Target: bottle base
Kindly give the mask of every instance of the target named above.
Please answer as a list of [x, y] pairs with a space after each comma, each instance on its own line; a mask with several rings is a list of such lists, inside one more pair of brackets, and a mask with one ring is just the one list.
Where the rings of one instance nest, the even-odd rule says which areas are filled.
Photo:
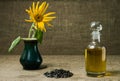
[[105, 72], [97, 72], [99, 73], [93, 72], [87, 72], [87, 76], [94, 77], [104, 77], [105, 76]]

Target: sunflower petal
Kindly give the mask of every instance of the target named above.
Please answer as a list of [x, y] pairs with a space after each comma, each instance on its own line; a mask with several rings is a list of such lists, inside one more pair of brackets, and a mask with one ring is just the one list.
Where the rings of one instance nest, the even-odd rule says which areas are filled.
[[25, 19], [26, 22], [32, 22], [34, 21], [30, 20]]
[[46, 4], [46, 2], [43, 2], [39, 7], [39, 11], [37, 12], [41, 12], [38, 14], [41, 14], [42, 10], [43, 11]]
[[30, 7], [29, 7], [31, 15], [32, 14], [33, 14], [32, 8]]
[[56, 13], [57, 12], [50, 12], [46, 14], [45, 13], [44, 17], [52, 15]]
[[25, 11], [28, 13], [30, 13], [30, 10], [26, 9]]
[[43, 22], [47, 22], [51, 21], [57, 17], [44, 17]]
[[35, 9], [35, 2], [33, 2], [32, 6], [32, 10], [34, 13]]
[[53, 25], [49, 23], [46, 24], [50, 27], [53, 27]]
[[47, 2], [42, 12], [41, 13], [42, 16], [46, 11], [49, 5]]
[[38, 11], [38, 8], [39, 2], [37, 2], [36, 7], [36, 9], [34, 10]]
[[43, 22], [39, 22], [41, 23], [38, 23], [38, 28], [40, 28], [40, 30], [46, 32], [46, 30]]
[[47, 19], [52, 19], [56, 18], [56, 16], [52, 16], [50, 17], [43, 17]]

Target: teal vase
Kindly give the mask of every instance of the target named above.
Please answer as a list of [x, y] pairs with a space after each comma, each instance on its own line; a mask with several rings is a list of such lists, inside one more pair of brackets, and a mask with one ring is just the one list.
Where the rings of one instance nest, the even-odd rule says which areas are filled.
[[30, 39], [26, 38], [22, 40], [24, 40], [24, 47], [23, 52], [20, 58], [20, 63], [22, 64], [23, 68], [24, 69], [28, 70], [32, 70], [39, 69], [42, 62], [42, 58], [38, 49], [38, 45], [37, 47], [38, 42], [37, 39], [33, 38]]

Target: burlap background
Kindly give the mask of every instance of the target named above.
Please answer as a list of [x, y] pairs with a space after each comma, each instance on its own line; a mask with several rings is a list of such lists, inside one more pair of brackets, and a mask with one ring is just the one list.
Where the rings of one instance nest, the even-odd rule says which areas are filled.
[[[120, 27], [120, 0], [45, 0], [50, 3], [50, 5], [48, 9], [48, 11], [55, 11], [56, 13], [57, 18], [51, 23], [54, 24], [54, 28], [47, 28], [47, 32], [44, 35], [43, 43], [39, 45], [39, 49], [42, 55], [43, 54], [84, 54], [84, 50], [85, 48], [89, 43], [91, 39], [89, 27], [90, 27], [90, 22], [93, 21], [99, 21], [103, 24], [103, 28], [101, 40], [102, 44], [106, 46], [107, 50], [107, 54], [120, 54], [120, 39], [119, 35]], [[28, 15], [26, 14], [25, 9], [29, 7], [33, 1], [38, 1], [36, 0], [1, 0], [0, 3], [0, 54], [9, 54], [7, 51], [10, 44], [15, 38], [19, 35], [23, 37], [27, 37], [28, 31], [29, 28], [31, 24], [24, 21], [24, 19], [28, 19]], [[21, 54], [22, 51], [24, 46], [22, 41], [21, 44], [17, 46], [13, 52], [10, 54]]]

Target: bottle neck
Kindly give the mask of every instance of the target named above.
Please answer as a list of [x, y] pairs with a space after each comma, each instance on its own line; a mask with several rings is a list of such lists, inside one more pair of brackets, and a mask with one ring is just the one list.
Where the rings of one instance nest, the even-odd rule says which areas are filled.
[[94, 31], [90, 34], [92, 35], [92, 40], [93, 42], [97, 42], [100, 43], [100, 32], [98, 31]]
[[97, 39], [92, 39], [92, 42], [95, 43], [99, 44], [101, 42]]
[[100, 32], [98, 31], [94, 31], [90, 34], [92, 35], [92, 40], [90, 44], [89, 43], [88, 48], [92, 48], [90, 49], [96, 48], [101, 46], [100, 43]]

